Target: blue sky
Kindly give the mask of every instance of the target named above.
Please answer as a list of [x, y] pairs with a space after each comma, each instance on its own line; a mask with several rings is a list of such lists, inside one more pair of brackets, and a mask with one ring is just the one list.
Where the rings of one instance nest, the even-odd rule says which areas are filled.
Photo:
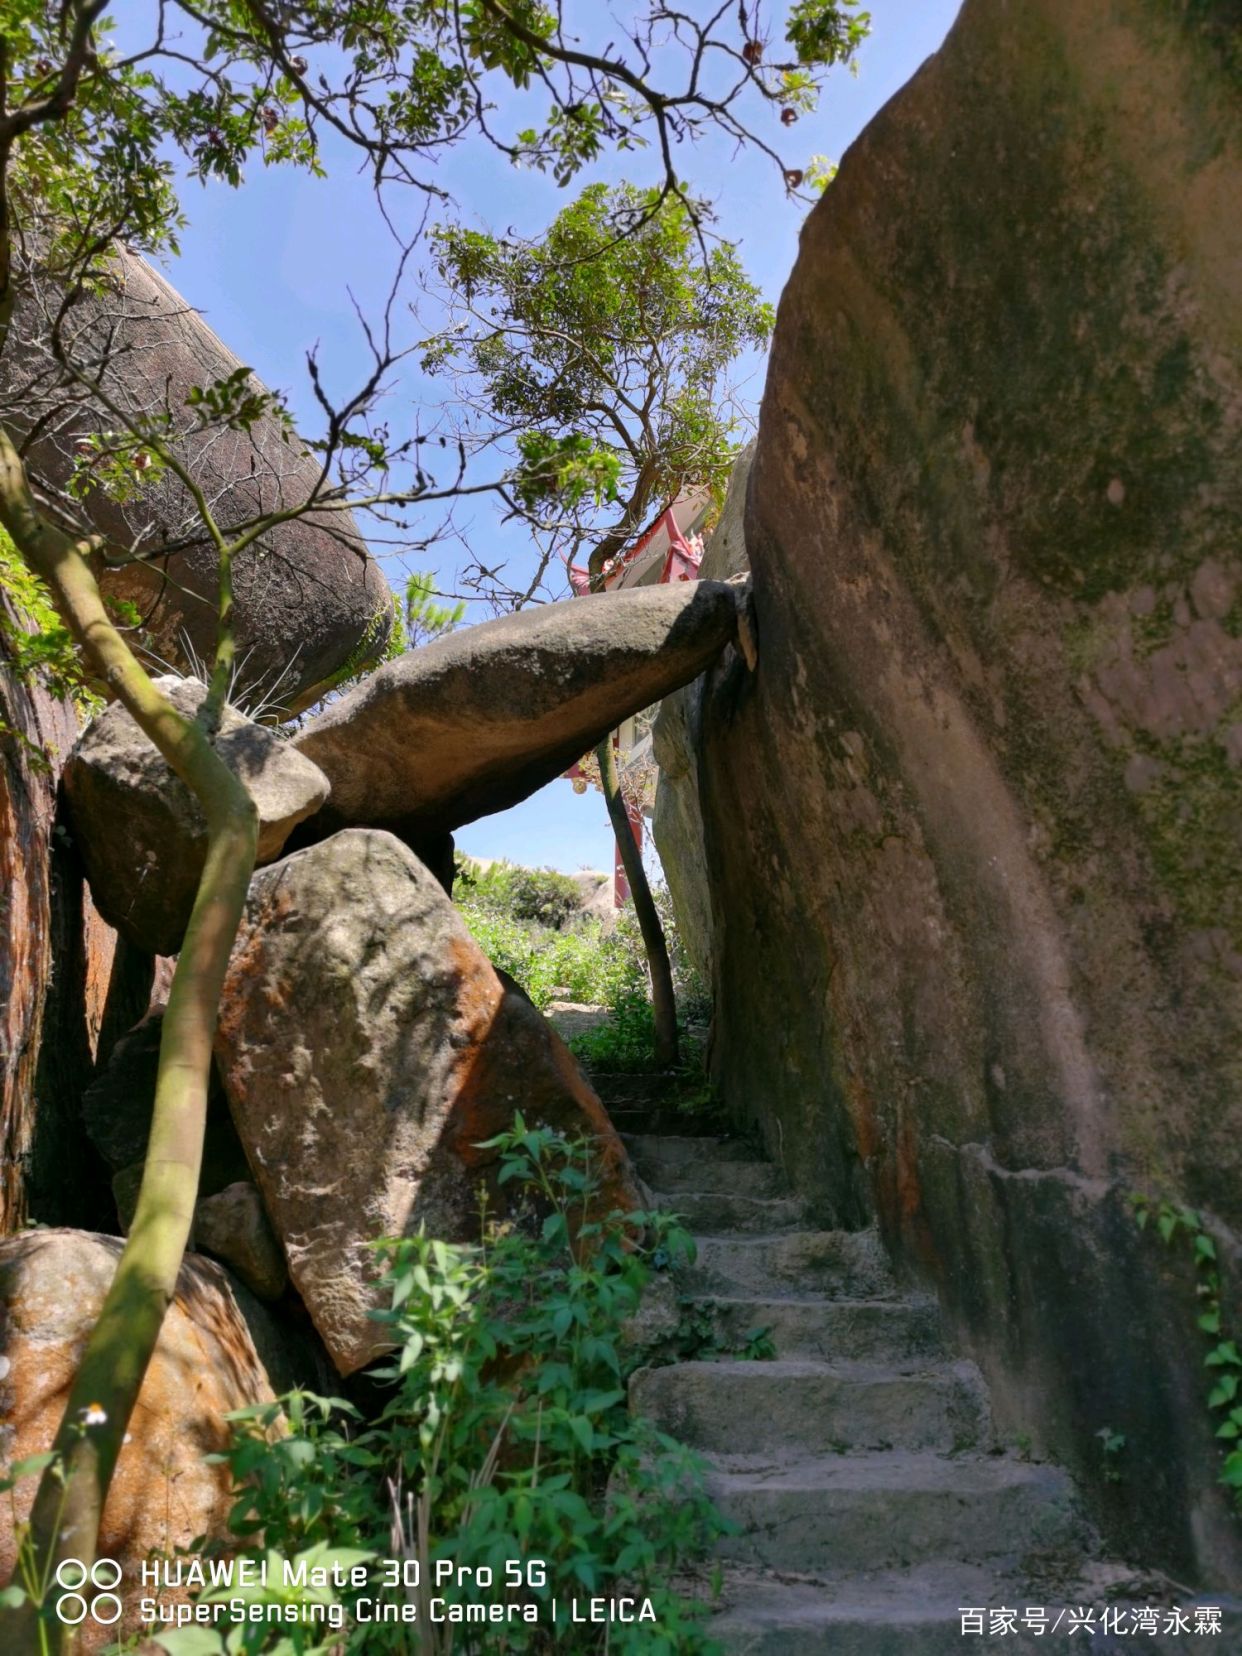
[[[393, 271], [393, 243], [351, 158], [329, 157], [329, 177], [319, 181], [286, 170], [255, 168], [241, 190], [188, 184], [182, 197], [190, 223], [181, 237], [182, 255], [168, 264], [168, 276], [236, 354], [268, 384], [288, 391], [295, 414], [309, 407], [304, 355], [315, 346], [328, 384], [351, 390], [363, 376], [366, 361], [353, 304], [373, 315], [383, 303]], [[829, 78], [819, 111], [781, 135], [781, 152], [798, 161], [820, 153], [837, 161], [868, 121], [943, 40], [961, 0], [869, 0], [874, 32], [860, 52], [857, 75], [839, 71]], [[774, 303], [794, 262], [804, 210], [784, 197], [770, 161], [712, 138], [679, 157], [680, 168], [717, 207], [719, 232], [738, 243], [748, 271]], [[567, 782], [556, 782], [522, 805], [461, 830], [458, 843], [469, 853], [561, 868], [611, 867], [612, 840], [602, 799], [593, 791], [578, 797]], [[538, 232], [570, 197], [538, 174], [516, 173], [500, 156], [473, 145], [450, 154], [435, 177], [455, 198], [462, 218], [492, 229]], [[527, 552], [519, 531], [496, 524], [483, 504], [461, 518], [480, 547], [491, 545], [517, 569]], [[441, 550], [406, 560], [406, 567], [436, 568], [442, 582], [450, 584], [459, 549], [448, 543]], [[433, 392], [412, 373], [395, 389], [393, 420]], [[762, 390], [762, 361], [743, 364], [743, 394], [756, 406]], [[401, 585], [401, 563], [387, 565], [394, 585]], [[597, 176], [620, 178], [623, 170], [612, 165]]]

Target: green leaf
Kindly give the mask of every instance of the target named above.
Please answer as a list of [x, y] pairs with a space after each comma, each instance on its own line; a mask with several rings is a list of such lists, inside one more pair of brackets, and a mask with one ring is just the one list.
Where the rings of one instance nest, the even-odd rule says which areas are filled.
[[150, 1636], [153, 1642], [165, 1651], [168, 1656], [220, 1656], [225, 1647], [219, 1635], [205, 1627], [186, 1627], [165, 1632], [152, 1632]]
[[53, 1450], [20, 1459], [10, 1464], [6, 1470], [5, 1479], [5, 1486], [10, 1488], [16, 1483], [41, 1474], [60, 1459], [59, 1454]]
[[1214, 1408], [1223, 1407], [1232, 1402], [1238, 1394], [1239, 1386], [1239, 1377], [1234, 1374], [1226, 1374], [1212, 1391], [1209, 1396], [1209, 1407]]
[[625, 1401], [626, 1395], [625, 1390], [615, 1389], [605, 1391], [591, 1390], [585, 1391], [579, 1400], [579, 1406], [584, 1414], [591, 1415], [603, 1413]]

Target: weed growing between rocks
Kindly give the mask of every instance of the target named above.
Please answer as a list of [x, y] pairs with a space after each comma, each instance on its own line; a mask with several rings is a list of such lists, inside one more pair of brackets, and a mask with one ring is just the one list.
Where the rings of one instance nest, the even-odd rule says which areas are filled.
[[[519, 1188], [518, 1217], [501, 1223], [485, 1216], [480, 1243], [457, 1247], [422, 1235], [379, 1245], [391, 1306], [378, 1314], [395, 1343], [392, 1359], [371, 1373], [388, 1394], [378, 1415], [368, 1420], [348, 1401], [300, 1393], [232, 1416], [236, 1437], [228, 1458], [239, 1489], [232, 1520], [243, 1553], [267, 1564], [266, 1580], [246, 1587], [241, 1596], [273, 1617], [215, 1631], [199, 1626], [161, 1633], [156, 1640], [170, 1656], [240, 1653], [416, 1652], [428, 1656], [547, 1652], [703, 1656], [711, 1650], [696, 1609], [669, 1585], [728, 1528], [703, 1492], [701, 1464], [690, 1451], [627, 1411], [625, 1381], [641, 1359], [621, 1338], [653, 1270], [693, 1251], [693, 1241], [668, 1214], [597, 1212], [599, 1185], [587, 1147], [516, 1119], [513, 1129], [488, 1143], [501, 1154], [499, 1182]], [[588, 1620], [593, 1606], [626, 1600], [637, 1620]], [[239, 1596], [236, 1584], [204, 1591], [199, 1607]], [[318, 1602], [322, 1619], [304, 1623], [294, 1618]]]
[[758, 1362], [773, 1361], [776, 1357], [776, 1349], [769, 1326], [756, 1324], [745, 1330], [739, 1339], [731, 1340], [722, 1337], [717, 1306], [714, 1301], [686, 1296], [680, 1299], [676, 1330], [651, 1358], [652, 1363], [666, 1364], [727, 1358]]
[[[653, 1018], [649, 980], [640, 932], [632, 909], [626, 905], [608, 921], [580, 911], [578, 889], [571, 878], [546, 870], [529, 870], [496, 864], [454, 886], [458, 907], [473, 936], [496, 966], [514, 976], [541, 1011], [559, 999], [607, 1008], [611, 1021], [573, 1050], [591, 1066], [606, 1071], [651, 1068]], [[710, 1019], [710, 997], [679, 936], [667, 887], [656, 887], [655, 894], [669, 950], [683, 1034]]]
[[593, 1074], [636, 1073], [654, 1069], [654, 1019], [652, 1006], [643, 985], [629, 990], [615, 997], [609, 1009], [609, 1020], [598, 1027], [571, 1037], [569, 1044], [576, 1057]]
[[[65, 1456], [55, 1449], [8, 1464], [0, 1477], [0, 1498], [7, 1498], [10, 1504], [10, 1520], [16, 1544], [16, 1563], [12, 1580], [0, 1590], [0, 1611], [15, 1611], [28, 1604], [43, 1612], [61, 1595], [50, 1562], [39, 1557], [29, 1519], [19, 1519], [14, 1492], [18, 1485], [50, 1471], [63, 1493], [54, 1517], [58, 1527], [62, 1521], [67, 1501], [68, 1479]], [[50, 1615], [40, 1615], [34, 1628], [34, 1656], [49, 1656], [54, 1648]], [[84, 1438], [93, 1426], [105, 1423], [106, 1417], [93, 1405], [74, 1426], [75, 1438]], [[79, 1584], [69, 1577], [74, 1587]]]

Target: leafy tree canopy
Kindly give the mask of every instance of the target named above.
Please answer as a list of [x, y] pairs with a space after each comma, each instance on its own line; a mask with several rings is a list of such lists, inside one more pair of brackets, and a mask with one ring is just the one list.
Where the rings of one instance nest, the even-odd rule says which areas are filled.
[[[825, 70], [852, 60], [870, 25], [857, 0], [795, 0], [774, 35], [761, 4], [671, 9], [660, 0], [638, 0], [606, 11], [587, 0], [315, 0], [149, 0], [150, 35], [141, 48], [123, 53], [112, 45], [109, 1], [3, 0], [0, 10], [7, 106], [0, 135], [12, 187], [41, 202], [81, 234], [116, 233], [149, 250], [168, 245], [178, 227], [171, 142], [191, 175], [239, 184], [250, 158], [320, 167], [324, 137], [330, 132], [366, 153], [377, 183], [400, 180], [443, 198], [429, 165], [448, 147], [472, 136], [565, 184], [608, 150], [653, 151], [660, 191], [690, 197], [672, 158], [675, 146], [712, 128], [758, 146], [780, 164], [792, 188], [802, 183], [802, 170], [780, 160], [764, 105], [786, 125], [814, 105]], [[512, 127], [513, 92], [531, 122]]]
[[640, 526], [647, 511], [693, 483], [722, 491], [733, 456], [732, 421], [723, 383], [731, 362], [746, 348], [764, 346], [774, 317], [729, 244], [702, 250], [691, 213], [679, 198], [651, 190], [593, 184], [558, 215], [544, 237], [532, 244], [448, 225], [431, 234], [437, 271], [448, 293], [448, 323], [423, 349], [424, 370], [454, 375], [461, 404], [487, 443], [515, 450], [514, 494], [546, 548], [535, 582], [513, 597], [532, 597], [554, 551], [570, 559], [587, 545], [593, 573]]
[[[108, 0], [0, 0], [0, 343], [12, 309], [14, 282], [43, 269], [67, 295], [50, 348], [81, 396], [98, 396], [100, 363], [74, 360], [74, 294], [107, 287], [110, 250], [118, 239], [147, 254], [174, 249], [183, 224], [178, 188], [187, 176], [239, 185], [252, 161], [318, 170], [353, 149], [383, 198], [402, 253], [388, 314], [365, 331], [371, 358], [353, 395], [333, 402], [311, 369], [323, 422], [308, 444], [322, 460], [322, 482], [309, 506], [365, 509], [410, 543], [403, 507], [491, 491], [540, 530], [543, 558], [533, 585], [497, 586], [504, 603], [535, 591], [551, 556], [594, 536], [595, 570], [655, 501], [687, 481], [720, 481], [727, 461], [729, 422], [719, 414], [722, 366], [744, 345], [761, 343], [771, 322], [731, 251], [706, 240], [709, 211], [682, 174], [695, 138], [714, 131], [768, 154], [791, 191], [816, 188], [818, 160], [781, 155], [788, 131], [815, 102], [824, 72], [851, 61], [870, 24], [858, 0], [792, 0], [774, 7], [634, 0], [607, 10], [587, 0], [156, 0], [126, 10], [122, 50]], [[432, 249], [458, 332], [440, 331], [425, 349], [427, 366], [454, 374], [465, 406], [490, 416], [448, 448], [449, 474], [432, 477], [426, 437], [382, 419], [378, 406], [402, 360], [389, 328], [403, 273], [427, 220], [456, 207], [436, 180], [435, 162], [466, 141], [567, 183], [608, 154], [628, 153], [640, 183], [612, 189], [593, 184], [558, 217], [544, 246], [521, 246], [443, 223]], [[148, 487], [175, 466], [182, 411], [109, 408], [109, 425], [83, 459], [91, 486]], [[195, 413], [199, 429], [238, 420], [205, 386]], [[496, 478], [469, 470], [468, 459], [489, 447], [507, 460]], [[75, 533], [88, 525], [63, 495], [56, 510]], [[404, 184], [420, 203], [411, 213], [391, 193]], [[485, 590], [487, 572], [476, 562], [466, 579]]]

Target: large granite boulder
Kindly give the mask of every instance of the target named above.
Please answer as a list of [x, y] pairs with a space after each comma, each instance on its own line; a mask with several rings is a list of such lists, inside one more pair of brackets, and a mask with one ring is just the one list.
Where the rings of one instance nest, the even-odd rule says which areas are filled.
[[344, 825], [385, 828], [419, 846], [433, 843], [456, 827], [514, 804], [556, 777], [626, 718], [697, 675], [735, 636], [738, 598], [728, 585], [702, 583], [595, 595], [521, 611], [447, 636], [389, 663], [309, 723], [294, 744], [330, 778], [332, 797], [301, 837], [327, 834]]
[[478, 1148], [522, 1112], [528, 1121], [595, 1137], [607, 1205], [638, 1206], [624, 1151], [601, 1106], [567, 1049], [521, 991], [491, 968], [434, 876], [392, 834], [350, 829], [256, 874], [222, 996], [217, 1055], [235, 1121], [272, 1223], [282, 1241], [292, 1280], [340, 1372], [349, 1374], [386, 1349], [385, 1330], [368, 1316], [380, 1304], [371, 1241], [426, 1229], [448, 1241], [477, 1238], [479, 1185], [495, 1165], [495, 1153]]
[[[659, 770], [652, 821], [652, 832], [673, 903], [680, 935], [694, 964], [704, 979], [710, 981], [712, 965], [712, 913], [697, 776], [699, 725], [705, 685], [702, 676], [664, 698], [652, 727], [653, 751]], [[755, 446], [753, 441], [742, 449], [734, 464], [720, 519], [708, 538], [700, 568], [700, 579], [731, 580], [749, 574], [744, 529], [745, 502]], [[728, 650], [707, 672], [724, 671], [733, 656]]]
[[[67, 334], [75, 362], [90, 375], [102, 360], [105, 392], [130, 413], [171, 418], [179, 449], [224, 531], [306, 501], [320, 474], [320, 461], [269, 412], [247, 429], [199, 428], [198, 410], [187, 402], [190, 392], [235, 373], [242, 365], [160, 273], [138, 256], [117, 247], [110, 286], [80, 292], [71, 310]], [[391, 594], [348, 513], [311, 512], [268, 530], [239, 556], [234, 566], [235, 620], [240, 694], [248, 704], [264, 696], [282, 708], [299, 705], [349, 664], [381, 657], [393, 622]], [[137, 552], [149, 561], [100, 564], [100, 582], [107, 596], [135, 603], [157, 656], [183, 669], [212, 656], [216, 628], [217, 559], [189, 493], [171, 471], [119, 502], [101, 488], [88, 489], [81, 504], [86, 523], [108, 540], [110, 559]], [[63, 296], [38, 245], [23, 245], [16, 310], [0, 364], [0, 412], [7, 428], [20, 436], [36, 430], [25, 460], [33, 478], [53, 495], [64, 494], [85, 438], [115, 426], [115, 418], [66, 381], [52, 354], [50, 324]]]
[[[1089, 1484], [1115, 1550], [1220, 1588], [1242, 1579], [1238, 1529], [1222, 1487], [1189, 1249], [1137, 1230], [1126, 1197], [1137, 1187], [1201, 1211], [1223, 1263], [1227, 1320], [1237, 1327], [1242, 1204], [1242, 355], [1242, 127], [1233, 0], [1163, 8], [1137, 0], [967, 0], [945, 46], [867, 128], [807, 223], [776, 326], [745, 528], [763, 656], [753, 677], [734, 664], [709, 687], [699, 764], [716, 921], [717, 1077], [734, 1109], [757, 1116], [772, 1151], [823, 1216], [857, 1227], [875, 1211], [904, 1271], [934, 1283], [961, 1337], [987, 1371], [1001, 1428], [1054, 1452]], [[1126, 1439], [1114, 1476], [1099, 1448], [1104, 1428]]]
[[[176, 954], [184, 937], [206, 856], [207, 829], [200, 805], [124, 707], [114, 702], [92, 721], [69, 757], [63, 780], [74, 832], [100, 912], [137, 947], [155, 955]], [[222, 758], [245, 783], [259, 811], [258, 864], [277, 858], [294, 826], [321, 806], [329, 790], [324, 774], [274, 732], [226, 706], [215, 745]], [[207, 692], [201, 680], [164, 676], [155, 682], [184, 716], [193, 717]]]
[[[172, 1557], [200, 1537], [217, 1542], [228, 1540], [227, 1518], [234, 1501], [228, 1468], [205, 1460], [228, 1445], [227, 1412], [272, 1400], [297, 1385], [315, 1385], [320, 1377], [313, 1357], [274, 1323], [267, 1312], [218, 1265], [191, 1255], [186, 1258], [117, 1463], [99, 1533], [99, 1554], [122, 1564], [124, 1585], [117, 1591], [130, 1612], [111, 1633], [135, 1631], [142, 1563], [152, 1556]], [[0, 1240], [0, 1464], [46, 1452], [54, 1436], [78, 1361], [115, 1270], [122, 1244], [113, 1237], [50, 1228]], [[28, 1517], [38, 1479], [22, 1481], [0, 1505], [0, 1575], [8, 1580], [15, 1561], [13, 1521]]]

